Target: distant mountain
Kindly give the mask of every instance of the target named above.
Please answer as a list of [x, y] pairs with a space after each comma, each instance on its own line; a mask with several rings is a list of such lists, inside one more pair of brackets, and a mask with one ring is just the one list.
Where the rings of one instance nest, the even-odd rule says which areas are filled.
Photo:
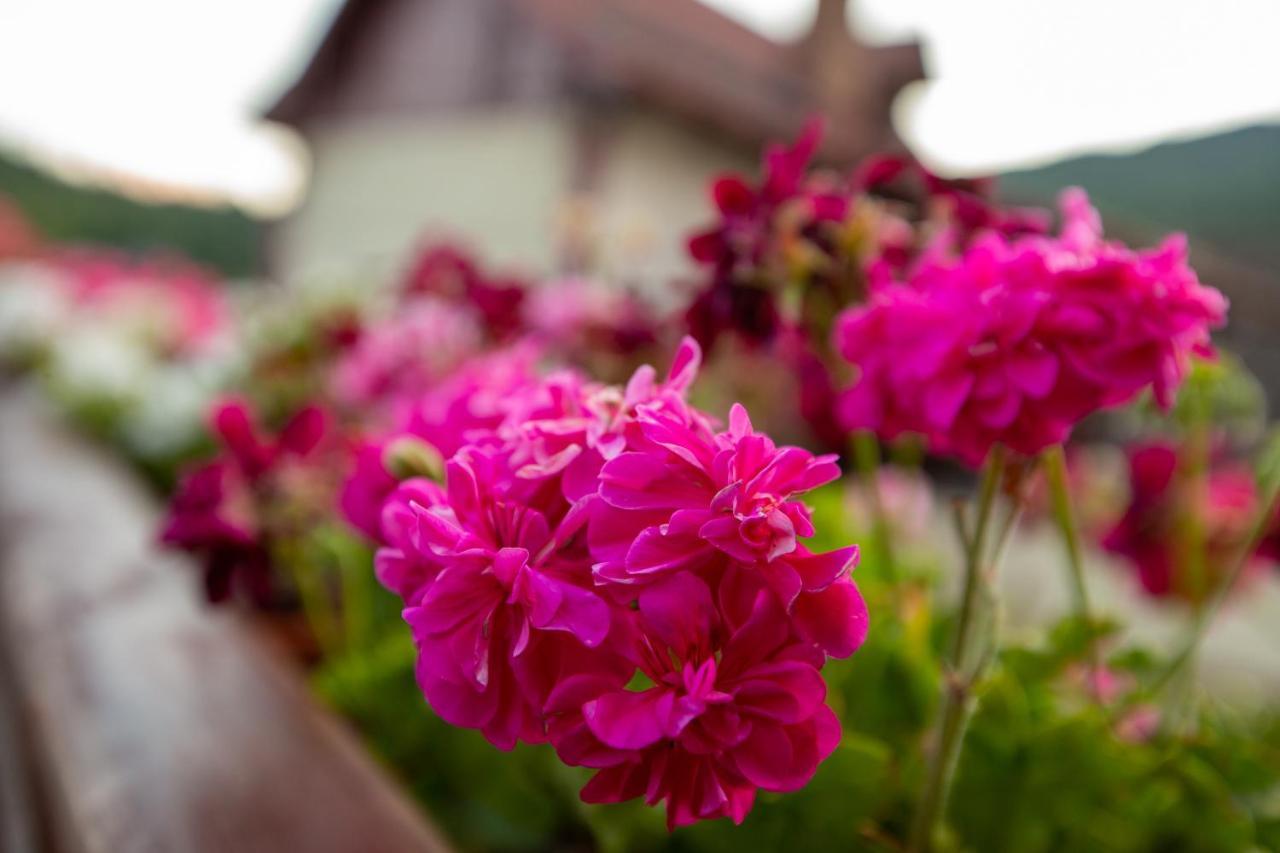
[[1078, 185], [1085, 187], [1108, 219], [1114, 219], [1119, 226], [1145, 232], [1183, 231], [1232, 259], [1272, 272], [1280, 272], [1280, 125], [1257, 126], [1194, 140], [1163, 144], [1132, 155], [1080, 157], [1033, 170], [1010, 173], [1000, 179], [1001, 194], [1010, 199], [1045, 203], [1063, 186]]
[[9, 197], [41, 234], [54, 241], [102, 244], [134, 251], [167, 250], [179, 252], [193, 260], [231, 276], [245, 276], [259, 271], [259, 224], [245, 213], [232, 207], [206, 208], [173, 204], [153, 204], [136, 201], [109, 190], [69, 183], [0, 151], [0, 194]]
[[1280, 409], [1280, 125], [1252, 127], [1196, 140], [1164, 144], [1132, 155], [1083, 157], [1001, 177], [1000, 195], [1021, 203], [1048, 204], [1063, 186], [1083, 185], [1103, 214], [1108, 233], [1139, 245], [1151, 245], [1164, 233], [1181, 230], [1190, 236], [1191, 260], [1202, 280], [1223, 290], [1232, 301], [1229, 327], [1216, 339], [1239, 355], [1264, 384], [1273, 410]]

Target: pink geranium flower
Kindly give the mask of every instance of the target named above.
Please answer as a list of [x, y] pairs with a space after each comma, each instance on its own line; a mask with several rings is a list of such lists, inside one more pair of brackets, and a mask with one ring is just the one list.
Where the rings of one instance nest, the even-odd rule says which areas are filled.
[[752, 806], [756, 790], [785, 791], [800, 789], [840, 741], [840, 724], [824, 702], [827, 688], [819, 672], [824, 657], [813, 646], [795, 642], [776, 598], [759, 585], [747, 607], [718, 608], [706, 583], [690, 574], [679, 574], [644, 589], [638, 598], [632, 650], [640, 669], [655, 686], [642, 690], [627, 690], [595, 672], [563, 680], [548, 700], [552, 739], [565, 762], [599, 768], [581, 794], [586, 802], [607, 803], [642, 797], [650, 804], [666, 801], [668, 828], [724, 816], [740, 824]]
[[429, 294], [468, 306], [479, 314], [488, 333], [497, 340], [506, 340], [521, 328], [521, 307], [527, 290], [524, 282], [512, 276], [498, 276], [482, 269], [477, 259], [462, 247], [445, 243], [426, 244], [413, 260], [402, 282], [402, 292], [411, 296]]
[[162, 256], [134, 259], [120, 253], [79, 249], [56, 254], [50, 260], [55, 267], [66, 274], [70, 295], [81, 310], [130, 324], [143, 334], [165, 355], [190, 355], [205, 351], [227, 332], [230, 322], [230, 310], [219, 282], [211, 273], [183, 259]]
[[417, 517], [416, 553], [436, 559], [442, 568], [405, 613], [419, 648], [418, 681], [434, 710], [450, 723], [480, 729], [493, 744], [508, 750], [519, 740], [537, 742], [544, 739], [541, 711], [550, 686], [578, 650], [599, 647], [609, 632], [609, 607], [592, 589], [581, 558], [574, 555], [576, 532], [583, 519], [573, 517], [564, 501], [534, 499], [495, 454], [469, 447], [449, 462], [446, 498], [433, 506], [411, 505]]
[[[723, 815], [740, 822], [758, 790], [787, 791], [802, 786], [839, 741], [840, 727], [827, 706], [820, 670], [828, 655], [848, 655], [862, 642], [867, 624], [866, 606], [849, 576], [857, 548], [814, 554], [802, 542], [815, 533], [812, 516], [796, 496], [838, 476], [834, 459], [780, 446], [754, 430], [742, 407], [736, 407], [724, 432], [684, 399], [698, 369], [700, 351], [690, 338], [681, 345], [665, 380], [645, 366], [623, 388], [592, 382], [571, 371], [558, 371], [502, 400], [497, 424], [471, 430], [446, 465], [445, 486], [410, 478], [388, 493], [375, 526], [366, 511], [373, 501], [353, 500], [381, 545], [375, 558], [378, 578], [401, 597], [418, 650], [417, 679], [432, 709], [454, 725], [478, 729], [499, 748], [551, 739], [564, 761], [601, 769], [582, 794], [591, 803], [644, 795], [650, 803], [665, 801], [671, 827]], [[655, 685], [649, 690], [627, 689], [638, 669]]]
[[204, 585], [210, 601], [221, 601], [230, 596], [237, 583], [259, 606], [275, 605], [280, 594], [270, 570], [270, 550], [273, 536], [265, 506], [286, 499], [290, 467], [306, 463], [322, 442], [328, 429], [323, 411], [309, 406], [295, 414], [275, 436], [265, 435], [256, 424], [247, 403], [233, 399], [218, 403], [211, 415], [211, 427], [222, 448], [218, 457], [186, 474], [175, 492], [160, 534], [162, 543], [198, 556], [202, 561]]
[[955, 258], [940, 257], [920, 266], [906, 283], [879, 290], [866, 305], [848, 309], [837, 322], [836, 341], [840, 354], [858, 368], [859, 375], [842, 400], [842, 415], [848, 427], [871, 429], [888, 438], [907, 432], [925, 435], [932, 449], [978, 465], [997, 442], [1029, 456], [1066, 439], [1077, 422], [1098, 409], [1127, 402], [1150, 387], [1160, 405], [1168, 406], [1194, 355], [1211, 355], [1209, 331], [1225, 321], [1226, 301], [1218, 291], [1201, 285], [1186, 262], [1185, 243], [1173, 238], [1155, 251], [1137, 252], [1102, 240], [1099, 219], [1080, 191], [1064, 194], [1064, 227], [1059, 238], [1027, 237], [1013, 242], [991, 233]]
[[731, 414], [729, 431], [712, 434], [705, 420], [678, 408], [639, 408], [631, 448], [607, 463], [600, 472], [600, 497], [589, 533], [597, 579], [614, 585], [642, 585], [675, 572], [692, 572], [719, 583], [736, 584], [743, 573], [763, 577], [803, 636], [835, 656], [848, 656], [860, 645], [867, 626], [865, 605], [847, 575], [858, 559], [856, 546], [823, 554], [812, 554], [801, 542], [815, 533], [809, 510], [794, 497], [839, 477], [834, 456], [816, 456], [797, 447], [776, 447], [770, 439], [754, 431], [745, 410], [737, 405]]
[[447, 377], [467, 359], [479, 351], [482, 341], [481, 331], [475, 315], [468, 309], [431, 297], [418, 297], [401, 307], [394, 316], [370, 327], [344, 352], [334, 368], [333, 390], [338, 401], [353, 407], [375, 407], [388, 411], [426, 392]]
[[[1144, 592], [1155, 598], [1179, 599], [1195, 605], [1203, 602], [1222, 583], [1249, 534], [1259, 500], [1253, 473], [1243, 466], [1219, 463], [1210, 468], [1204, 490], [1197, 489], [1185, 476], [1176, 447], [1160, 443], [1136, 446], [1129, 451], [1131, 498], [1125, 513], [1102, 539], [1103, 548], [1126, 558], [1134, 570]], [[1179, 534], [1195, 523], [1203, 533], [1203, 577], [1193, 577], [1191, 557], [1185, 552], [1185, 539]]]

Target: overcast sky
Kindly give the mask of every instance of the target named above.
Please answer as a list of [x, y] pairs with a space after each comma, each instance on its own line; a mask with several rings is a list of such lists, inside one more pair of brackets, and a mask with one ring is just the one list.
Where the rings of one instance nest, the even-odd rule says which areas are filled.
[[[918, 154], [943, 171], [974, 173], [1044, 162], [1077, 152], [1126, 150], [1164, 140], [1280, 118], [1280, 0], [1037, 0], [863, 0], [854, 3], [854, 24], [868, 40], [884, 42], [917, 37], [924, 43], [929, 81], [905, 91], [894, 108], [899, 131]], [[114, 173], [137, 189], [169, 193], [182, 186], [199, 195], [226, 195], [261, 210], [280, 210], [296, 193], [304, 174], [292, 137], [254, 118], [297, 73], [337, 7], [338, 0], [0, 0], [0, 140], [59, 162], [85, 164]], [[704, 0], [775, 38], [794, 38], [809, 24], [815, 0]]]

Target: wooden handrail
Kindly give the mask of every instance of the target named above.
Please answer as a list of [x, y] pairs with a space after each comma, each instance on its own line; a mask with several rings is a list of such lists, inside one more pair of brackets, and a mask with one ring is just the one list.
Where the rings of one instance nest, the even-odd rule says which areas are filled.
[[232, 612], [212, 609], [201, 603], [190, 567], [153, 546], [157, 509], [125, 469], [63, 428], [35, 394], [11, 387], [0, 389], [0, 644], [14, 701], [6, 717], [16, 719], [36, 781], [40, 818], [27, 821], [44, 833], [39, 849], [109, 853], [121, 851], [447, 851], [447, 843], [342, 725], [312, 698], [299, 674]]

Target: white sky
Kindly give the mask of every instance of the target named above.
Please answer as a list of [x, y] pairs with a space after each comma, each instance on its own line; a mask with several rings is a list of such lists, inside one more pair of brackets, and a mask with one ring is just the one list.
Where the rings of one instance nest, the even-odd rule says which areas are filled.
[[[894, 112], [900, 131], [917, 153], [941, 170], [972, 173], [1042, 162], [1085, 151], [1125, 150], [1173, 137], [1195, 135], [1249, 123], [1280, 120], [1280, 0], [855, 0], [854, 24], [869, 41], [921, 38], [931, 79], [902, 93]], [[227, 196], [263, 212], [280, 211], [295, 197], [305, 173], [294, 138], [254, 118], [298, 72], [339, 0], [0, 0], [0, 140], [57, 163], [86, 165], [113, 173], [137, 192], [172, 193], [182, 187], [194, 196]], [[794, 38], [811, 20], [815, 0], [703, 0], [776, 38]]]

